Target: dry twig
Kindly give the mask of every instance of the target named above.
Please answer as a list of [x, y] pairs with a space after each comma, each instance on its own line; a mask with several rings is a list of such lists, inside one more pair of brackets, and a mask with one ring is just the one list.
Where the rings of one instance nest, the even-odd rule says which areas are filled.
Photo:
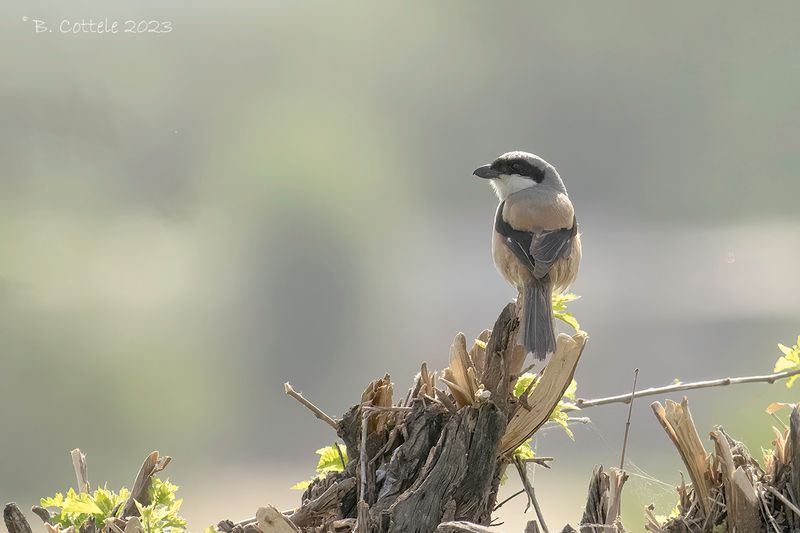
[[284, 385], [285, 392], [310, 410], [319, 419], [325, 422], [335, 430], [338, 430], [338, 425], [334, 419], [329, 416], [305, 398], [299, 393], [294, 390], [288, 381]]
[[575, 403], [580, 409], [614, 403], [628, 403], [634, 398], [667, 394], [675, 392], [705, 388], [752, 383], [766, 383], [770, 384], [800, 374], [800, 368], [795, 370], [779, 372], [771, 374], [730, 378], [730, 377], [711, 380], [687, 383], [680, 383], [666, 386], [650, 388], [630, 393], [595, 399], [577, 399]]
[[633, 399], [635, 396], [637, 380], [638, 380], [639, 369], [637, 368], [634, 372], [633, 386], [631, 395], [632, 399], [630, 403], [625, 427], [623, 443], [621, 455], [620, 466], [620, 470], [624, 470], [624, 466], [625, 456], [627, 445], [631, 421], [631, 417], [633, 408]]
[[527, 476], [526, 468], [522, 461], [518, 458], [514, 458], [514, 463], [517, 469], [525, 491], [529, 500], [529, 505], [532, 504], [536, 513], [540, 525], [544, 533], [549, 533], [548, 529], [544, 521], [541, 509], [535, 495], [534, 489]]

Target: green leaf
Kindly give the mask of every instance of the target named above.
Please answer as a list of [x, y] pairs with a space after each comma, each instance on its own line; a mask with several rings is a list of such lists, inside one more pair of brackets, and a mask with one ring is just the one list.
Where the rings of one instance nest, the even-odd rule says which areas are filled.
[[309, 487], [313, 480], [314, 479], [309, 479], [311, 480], [306, 480], [298, 482], [289, 488], [292, 490], [297, 490], [304, 491]]
[[797, 367], [797, 363], [790, 360], [786, 357], [780, 357], [776, 362], [774, 368], [774, 372], [780, 372], [793, 369]]
[[[568, 426], [569, 417], [566, 412], [580, 409], [573, 403], [576, 399], [577, 395], [577, 382], [573, 379], [565, 391], [562, 399], [550, 415], [549, 420], [558, 424], [564, 429], [566, 434], [574, 441], [574, 434]], [[534, 383], [532, 389], [535, 388], [538, 377], [531, 373], [525, 373], [518, 378], [514, 386], [513, 395], [518, 398], [522, 395], [530, 384]], [[524, 444], [514, 452], [516, 454]]]
[[560, 294], [553, 294], [552, 298], [552, 302], [553, 310], [562, 311], [566, 309], [566, 304], [570, 302], [575, 301], [581, 297], [573, 293], [562, 293]]
[[580, 298], [578, 296], [572, 293], [564, 293], [560, 294], [552, 294], [552, 302], [553, 314], [555, 318], [560, 320], [567, 324], [576, 331], [581, 331], [579, 323], [572, 313], [567, 311], [567, 304]]
[[40, 507], [57, 507], [62, 508], [64, 501], [64, 497], [62, 493], [56, 493], [53, 497], [45, 498], [40, 499]]
[[574, 435], [568, 425], [569, 418], [567, 414], [562, 410], [560, 404], [553, 412], [548, 420], [556, 423], [562, 427], [569, 438], [574, 441]]
[[554, 317], [562, 321], [567, 324], [571, 327], [576, 331], [580, 331], [580, 326], [576, 318], [570, 313], [564, 312], [559, 312], [554, 312]]
[[67, 495], [67, 497], [62, 507], [62, 512], [72, 514], [102, 514], [101, 510], [89, 495], [85, 493], [76, 494], [74, 490], [71, 488]]
[[172, 504], [175, 500], [175, 494], [179, 487], [171, 483], [168, 479], [164, 481], [157, 478], [152, 478], [149, 490], [150, 501], [154, 504], [168, 506]]
[[[778, 358], [774, 366], [774, 372], [778, 372], [791, 371], [800, 369], [800, 338], [798, 338], [798, 344], [790, 347], [779, 343], [778, 347], [783, 355]], [[791, 376], [786, 383], [787, 388], [791, 388], [799, 376]]]
[[[71, 488], [65, 496], [59, 493], [50, 498], [44, 498], [40, 501], [42, 506], [52, 510], [51, 518], [54, 523], [65, 529], [72, 526], [78, 528], [92, 518], [96, 524], [101, 524], [113, 515], [115, 508], [120, 514], [122, 505], [130, 496], [129, 490], [123, 488], [117, 493], [104, 487], [96, 489], [93, 493], [77, 493]], [[139, 502], [135, 502], [142, 518], [142, 526], [146, 533], [182, 533], [187, 521], [178, 514], [183, 500], [176, 499], [177, 486], [169, 482], [153, 477], [149, 489], [150, 505], [142, 506]]]
[[300, 481], [291, 487], [292, 490], [305, 490], [310, 484], [315, 479], [321, 478], [325, 474], [332, 472], [339, 472], [343, 471], [348, 462], [348, 458], [346, 448], [335, 442], [333, 445], [318, 449], [316, 452], [320, 457], [316, 468], [317, 476], [310, 480]]
[[570, 384], [567, 388], [563, 396], [570, 400], [576, 400], [577, 386], [577, 382], [573, 379]]
[[318, 464], [316, 468], [318, 474], [330, 472], [339, 472], [343, 471], [348, 461], [346, 450], [335, 444], [317, 450], [316, 452], [320, 457]]
[[521, 445], [513, 452], [513, 456], [519, 458], [523, 460], [532, 459], [536, 456], [531, 446], [531, 440], [525, 442]]
[[513, 395], [518, 398], [522, 395], [531, 383], [532, 382], [537, 379], [537, 376], [529, 372], [526, 372], [519, 377], [516, 382], [513, 391]]

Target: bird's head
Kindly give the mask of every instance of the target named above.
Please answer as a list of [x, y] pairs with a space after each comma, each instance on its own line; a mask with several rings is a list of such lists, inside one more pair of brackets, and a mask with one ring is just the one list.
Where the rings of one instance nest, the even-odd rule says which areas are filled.
[[481, 178], [489, 180], [497, 195], [501, 201], [513, 194], [522, 190], [534, 187], [544, 189], [548, 189], [566, 193], [565, 186], [555, 168], [540, 157], [530, 153], [519, 151], [512, 151], [501, 155], [490, 164], [484, 165], [475, 170], [473, 174]]

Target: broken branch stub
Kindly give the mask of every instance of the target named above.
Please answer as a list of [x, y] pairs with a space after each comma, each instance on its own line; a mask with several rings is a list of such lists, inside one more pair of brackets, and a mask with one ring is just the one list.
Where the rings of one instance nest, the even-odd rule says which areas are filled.
[[33, 533], [27, 520], [20, 510], [16, 503], [13, 502], [6, 505], [4, 509], [4, 522], [9, 533]]
[[693, 487], [699, 498], [699, 504], [703, 510], [704, 516], [708, 516], [710, 508], [710, 491], [706, 477], [709, 456], [702, 444], [688, 407], [688, 399], [684, 398], [680, 404], [670, 400], [666, 400], [664, 408], [658, 401], [650, 405], [657, 419], [677, 449], [692, 481]]
[[531, 409], [518, 409], [509, 423], [501, 445], [502, 454], [508, 454], [532, 437], [535, 432], [548, 420], [551, 414], [563, 397], [564, 393], [573, 379], [574, 373], [588, 338], [585, 333], [580, 332], [571, 337], [561, 333], [557, 339], [557, 347], [555, 353], [545, 369], [542, 377], [526, 399]]
[[767, 531], [800, 531], [800, 509], [795, 504], [796, 494], [792, 486], [793, 472], [796, 468], [796, 458], [793, 449], [798, 440], [800, 415], [795, 407], [790, 418], [790, 427], [783, 430], [774, 429], [775, 437], [772, 450], [764, 450], [763, 468], [750, 454], [745, 446], [732, 438], [720, 427], [709, 433], [715, 449], [708, 455], [699, 440], [686, 400], [680, 404], [669, 402], [664, 406], [653, 404], [654, 413], [675, 445], [692, 479], [692, 486], [682, 483], [678, 488], [678, 516], [665, 521], [657, 517], [651, 506], [646, 509], [646, 529], [652, 533], [696, 533], [720, 530], [734, 532]]
[[[526, 409], [520, 409], [521, 402], [511, 394], [524, 365], [525, 352], [517, 343], [519, 323], [515, 304], [511, 303], [502, 310], [491, 331], [483, 331], [469, 350], [464, 334], [457, 334], [449, 352], [449, 366], [438, 375], [423, 362], [407, 395], [397, 404], [392, 397], [393, 385], [388, 375], [369, 384], [358, 402], [335, 422], [338, 436], [344, 441], [350, 460], [342, 472], [332, 473], [313, 481], [304, 493], [302, 505], [286, 515], [293, 525], [305, 531], [331, 530], [334, 523], [344, 530], [371, 533], [434, 532], [442, 523], [459, 524], [446, 527], [473, 527], [477, 532], [489, 526], [501, 479], [511, 460], [511, 452], [533, 435], [548, 419], [569, 385], [586, 341], [586, 334], [559, 336], [555, 353], [529, 397]], [[327, 423], [334, 421], [288, 386], [286, 391]], [[249, 520], [248, 526], [258, 527], [256, 520]]]
[[171, 457], [167, 456], [160, 456], [159, 451], [154, 451], [146, 457], [137, 475], [129, 497], [124, 506], [122, 516], [127, 517], [139, 516], [139, 512], [136, 506], [136, 502], [142, 505], [149, 505], [150, 501], [148, 493], [152, 476], [164, 469], [171, 462]]

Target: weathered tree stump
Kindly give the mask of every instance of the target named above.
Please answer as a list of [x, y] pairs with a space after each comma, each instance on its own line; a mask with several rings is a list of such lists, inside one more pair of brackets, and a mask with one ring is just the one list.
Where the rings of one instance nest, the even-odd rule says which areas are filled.
[[[559, 336], [558, 349], [535, 388], [518, 399], [512, 393], [514, 384], [523, 370], [525, 356], [517, 341], [519, 323], [515, 303], [504, 308], [491, 331], [486, 330], [468, 352], [464, 335], [458, 334], [451, 348], [450, 365], [441, 375], [442, 387], [437, 386], [437, 376], [423, 365], [405, 399], [396, 403], [392, 399], [392, 384], [387, 376], [370, 384], [358, 404], [349, 409], [336, 424], [338, 436], [343, 440], [351, 460], [344, 470], [314, 481], [304, 493], [302, 505], [291, 514], [291, 521], [302, 531], [336, 531], [334, 523], [361, 533], [431, 533], [444, 523], [468, 525], [478, 529], [489, 525], [496, 502], [501, 477], [512, 460], [513, 451], [546, 422], [571, 380], [586, 339], [585, 334]], [[311, 405], [317, 416], [325, 420], [327, 416]]]

